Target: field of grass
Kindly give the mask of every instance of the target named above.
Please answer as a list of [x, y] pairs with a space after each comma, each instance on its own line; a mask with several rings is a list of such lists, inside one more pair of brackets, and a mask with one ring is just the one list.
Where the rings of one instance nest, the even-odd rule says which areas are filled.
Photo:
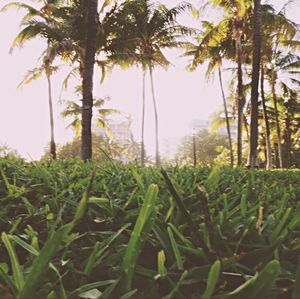
[[89, 164], [74, 160], [51, 162], [26, 163], [20, 160], [0, 159], [0, 229], [1, 233], [0, 248], [0, 298], [114, 298], [159, 299], [208, 298], [253, 299], [272, 298], [293, 299], [300, 298], [300, 267], [298, 261], [300, 249], [300, 170], [249, 171], [245, 169], [169, 168], [166, 172], [153, 168], [144, 168], [134, 165], [123, 165], [108, 161], [106, 165]]

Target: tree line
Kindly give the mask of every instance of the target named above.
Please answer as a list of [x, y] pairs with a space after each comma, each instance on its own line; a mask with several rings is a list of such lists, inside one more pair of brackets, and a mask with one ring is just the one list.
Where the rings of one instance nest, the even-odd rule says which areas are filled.
[[[124, 67], [139, 66], [143, 80], [142, 95], [141, 152], [141, 164], [145, 163], [144, 129], [145, 125], [145, 82], [149, 75], [155, 118], [155, 154], [156, 166], [161, 164], [159, 148], [159, 121], [153, 76], [157, 67], [167, 68], [171, 63], [164, 53], [164, 49], [179, 48], [183, 51], [183, 55], [190, 58], [188, 69], [192, 71], [204, 63], [207, 67], [207, 77], [217, 73], [222, 93], [223, 112], [219, 116], [218, 122], [226, 126], [231, 166], [246, 164], [251, 167], [257, 167], [259, 163], [270, 169], [274, 167], [288, 167], [299, 165], [300, 155], [300, 126], [299, 79], [300, 55], [299, 25], [288, 18], [286, 13], [290, 1], [277, 10], [270, 4], [261, 3], [261, 0], [208, 0], [200, 9], [185, 1], [171, 8], [150, 0], [103, 1], [93, 0], [44, 0], [36, 7], [20, 2], [13, 2], [3, 6], [2, 11], [14, 7], [24, 9], [26, 13], [21, 22], [21, 30], [13, 42], [12, 48], [22, 46], [28, 41], [35, 38], [42, 38], [45, 42], [42, 66], [28, 72], [25, 84], [45, 73], [48, 85], [51, 132], [50, 152], [53, 159], [56, 159], [56, 146], [54, 136], [53, 105], [51, 79], [53, 72], [58, 71], [55, 61], [60, 59], [73, 67], [64, 84], [73, 76], [77, 76], [81, 82], [78, 90], [81, 95], [81, 106], [70, 102], [66, 114], [73, 114], [81, 132], [81, 159], [86, 160], [92, 159], [92, 127], [93, 107], [99, 105], [99, 99], [95, 99], [93, 93], [94, 67], [100, 67], [104, 81], [106, 71], [118, 65]], [[178, 18], [184, 12], [197, 17], [200, 28], [191, 28], [178, 22]], [[202, 18], [203, 10], [211, 12], [216, 10], [221, 11], [221, 16], [211, 20]], [[225, 90], [222, 76], [224, 71], [230, 71], [232, 79], [229, 88]], [[232, 138], [232, 123], [236, 123], [237, 128], [236, 141]], [[99, 116], [100, 124], [105, 127], [105, 122]], [[115, 111], [102, 111], [103, 114]], [[246, 154], [247, 162], [242, 159]]]

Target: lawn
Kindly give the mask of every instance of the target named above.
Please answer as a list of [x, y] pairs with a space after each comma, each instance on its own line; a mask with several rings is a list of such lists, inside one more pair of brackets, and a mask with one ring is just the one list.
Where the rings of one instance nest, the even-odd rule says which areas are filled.
[[18, 159], [0, 159], [0, 228], [1, 232], [0, 249], [0, 297], [5, 299], [16, 298], [162, 298], [166, 299], [195, 298], [252, 298], [300, 298], [300, 267], [298, 263], [300, 248], [300, 170], [256, 170], [221, 168], [170, 167], [163, 171], [156, 168], [127, 165], [109, 161], [105, 164], [87, 163], [77, 160], [27, 163]]

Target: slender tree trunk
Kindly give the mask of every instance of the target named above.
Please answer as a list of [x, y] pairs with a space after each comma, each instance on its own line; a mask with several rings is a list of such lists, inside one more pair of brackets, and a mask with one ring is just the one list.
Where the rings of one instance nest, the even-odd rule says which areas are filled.
[[258, 167], [257, 157], [258, 135], [258, 100], [259, 92], [258, 94], [259, 76], [260, 70], [261, 48], [261, 38], [260, 34], [261, 20], [261, 0], [254, 0], [254, 10], [253, 21], [254, 25], [253, 44], [252, 74], [251, 91], [251, 110], [250, 133], [250, 150], [248, 164], [251, 167]]
[[243, 124], [246, 132], [247, 142], [249, 145], [250, 137], [249, 128], [246, 115], [245, 114], [244, 112], [243, 114]]
[[225, 95], [223, 86], [221, 69], [220, 66], [218, 70], [220, 86], [222, 94], [223, 103], [225, 116], [227, 131], [228, 139], [230, 154], [230, 164], [232, 168], [234, 164], [234, 159], [233, 152], [231, 135], [230, 126], [229, 120], [227, 107]]
[[143, 66], [142, 84], [142, 118], [141, 135], [141, 164], [144, 165], [145, 163], [145, 149], [144, 138], [145, 120], [145, 86], [146, 68], [144, 67]]
[[244, 97], [243, 92], [243, 88], [242, 67], [242, 56], [241, 37], [241, 33], [239, 29], [237, 29], [236, 38], [236, 43], [237, 65], [238, 78], [237, 97], [238, 114], [237, 135], [237, 165], [240, 166], [242, 165], [242, 135], [243, 119]]
[[81, 143], [81, 158], [86, 161], [92, 159], [92, 136], [91, 127], [92, 119], [93, 97], [93, 79], [95, 58], [96, 48], [96, 41], [98, 17], [98, 0], [89, 0], [87, 5], [86, 22], [85, 30], [86, 34], [85, 41], [84, 66], [83, 70], [82, 91], [83, 98], [82, 101], [82, 120]]
[[54, 135], [54, 123], [53, 110], [52, 91], [51, 81], [50, 74], [47, 74], [46, 77], [47, 77], [48, 87], [48, 101], [49, 107], [50, 125], [51, 136], [50, 143], [50, 152], [52, 159], [56, 160], [56, 145]]
[[158, 128], [158, 117], [156, 100], [155, 95], [154, 89], [153, 74], [153, 70], [151, 65], [149, 68], [151, 84], [151, 87], [153, 103], [155, 118], [155, 152], [156, 166], [160, 166], [160, 160], [159, 147]]
[[270, 137], [271, 136], [270, 131], [269, 118], [267, 112], [265, 96], [264, 89], [264, 67], [265, 66], [261, 65], [261, 78], [260, 82], [261, 82], [260, 86], [261, 90], [261, 95], [263, 111], [263, 115], [265, 123], [266, 137], [265, 136], [266, 142], [266, 158], [267, 162], [266, 165], [266, 169], [272, 169], [272, 153]]
[[277, 98], [275, 88], [276, 81], [275, 77], [274, 70], [272, 71], [271, 85], [272, 93], [274, 108], [275, 117], [276, 127], [277, 139], [278, 151], [279, 167], [282, 168], [283, 166], [282, 146], [281, 139], [281, 135], [279, 119], [279, 114], [277, 104]]
[[196, 139], [195, 132], [193, 132], [193, 165], [195, 168], [197, 164], [197, 160], [196, 145]]
[[285, 165], [288, 169], [291, 165], [291, 143], [292, 145], [291, 136], [291, 121], [290, 116], [288, 112], [288, 110], [286, 110], [285, 119], [285, 135], [286, 153], [286, 165]]

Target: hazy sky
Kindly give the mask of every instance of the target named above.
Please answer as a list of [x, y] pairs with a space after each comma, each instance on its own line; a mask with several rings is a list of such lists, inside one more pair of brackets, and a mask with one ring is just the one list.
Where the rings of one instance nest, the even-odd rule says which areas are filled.
[[[28, 70], [40, 65], [37, 59], [45, 48], [45, 41], [32, 41], [26, 44], [23, 49], [16, 49], [11, 56], [8, 52], [12, 41], [20, 29], [18, 25], [23, 14], [21, 11], [11, 10], [0, 14], [0, 79], [1, 85], [0, 108], [0, 144], [6, 144], [12, 148], [17, 149], [20, 154], [29, 159], [37, 159], [44, 153], [44, 149], [49, 140], [49, 117], [46, 79], [41, 78], [20, 90], [17, 87]], [[166, 144], [166, 139], [172, 140], [191, 132], [190, 123], [192, 119], [208, 119], [213, 112], [222, 108], [218, 83], [209, 83], [204, 79], [205, 67], [200, 67], [197, 71], [190, 73], [185, 70], [187, 61], [179, 57], [180, 51], [166, 52], [169, 59], [174, 65], [169, 67], [168, 72], [161, 69], [155, 69], [155, 83], [159, 114], [160, 142]], [[124, 113], [132, 116], [133, 123], [132, 128], [136, 139], [140, 141], [141, 101], [141, 73], [139, 69], [121, 70], [116, 68], [106, 78], [103, 84], [99, 84], [99, 72], [95, 73], [95, 97], [111, 96], [109, 106], [120, 110]], [[69, 69], [65, 68], [53, 77], [53, 93], [55, 116], [55, 133], [57, 142], [61, 144], [73, 138], [73, 131], [64, 129], [69, 121], [59, 117], [63, 107], [58, 102], [62, 81]], [[146, 139], [146, 145], [148, 153], [153, 153], [154, 136], [152, 100], [149, 87], [149, 82], [147, 82]], [[62, 95], [64, 100], [73, 100], [72, 89]], [[170, 0], [160, 1], [168, 5], [174, 5], [182, 1]], [[190, 24], [189, 17], [184, 17], [181, 23]], [[11, 1], [0, 0], [1, 6]], [[281, 4], [285, 1], [271, 1]], [[189, 1], [197, 5], [199, 1]]]

